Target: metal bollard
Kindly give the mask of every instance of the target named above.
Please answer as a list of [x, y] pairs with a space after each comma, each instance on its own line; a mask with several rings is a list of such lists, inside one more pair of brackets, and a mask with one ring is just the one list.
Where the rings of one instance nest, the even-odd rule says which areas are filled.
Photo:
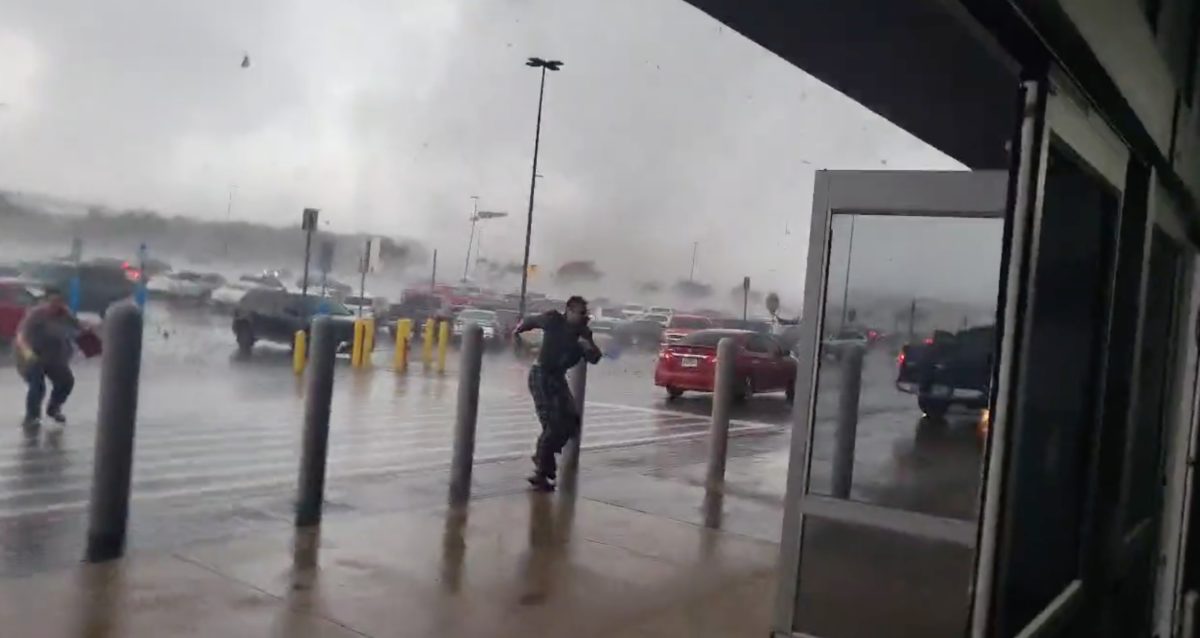
[[436, 321], [434, 318], [430, 318], [425, 321], [423, 332], [422, 355], [422, 363], [427, 367], [431, 365], [433, 361], [434, 330]]
[[301, 375], [304, 371], [306, 363], [307, 351], [307, 333], [303, 330], [297, 330], [294, 336], [293, 359], [293, 367], [295, 375]]
[[568, 372], [568, 385], [580, 420], [579, 427], [562, 451], [561, 473], [564, 488], [569, 489], [574, 487], [577, 478], [582, 432], [586, 391], [588, 364], [586, 360], [582, 360]]
[[363, 320], [364, 322], [364, 344], [360, 362], [361, 366], [368, 366], [372, 364], [372, 354], [375, 348], [376, 323], [374, 318], [367, 318]]
[[106, 314], [104, 325], [104, 354], [102, 364], [86, 554], [86, 562], [99, 562], [118, 558], [123, 555], [127, 527], [143, 331], [142, 311], [131, 302], [114, 304]]
[[461, 362], [457, 401], [457, 409], [449, 494], [451, 503], [458, 504], [466, 503], [470, 496], [473, 460], [483, 348], [483, 337], [482, 328], [471, 322], [464, 328], [461, 355]]
[[862, 347], [851, 347], [841, 361], [842, 372], [838, 409], [837, 429], [835, 435], [835, 447], [832, 466], [832, 497], [845, 499], [849, 498], [853, 479], [853, 470], [864, 352]]
[[446, 370], [447, 356], [447, 352], [450, 334], [450, 327], [448, 321], [441, 321], [438, 330], [437, 357], [437, 367], [436, 369], [439, 374], [444, 374]]
[[363, 342], [365, 330], [365, 325], [361, 319], [355, 319], [353, 326], [353, 338], [351, 352], [351, 367], [357, 367], [361, 366], [363, 347]]
[[709, 457], [706, 482], [707, 489], [719, 489], [724, 482], [728, 444], [729, 423], [732, 400], [735, 389], [735, 368], [737, 344], [732, 338], [724, 337], [717, 344], [716, 367], [713, 391], [711, 421], [709, 433]]
[[330, 317], [324, 316], [315, 319], [312, 325], [311, 367], [308, 377], [301, 463], [299, 473], [295, 523], [298, 527], [318, 524], [321, 519], [329, 432], [330, 410], [334, 378], [334, 367], [337, 346]]
[[397, 322], [395, 348], [393, 362], [394, 370], [398, 372], [405, 372], [407, 368], [408, 360], [409, 341], [411, 337], [412, 323], [411, 319], [402, 319]]

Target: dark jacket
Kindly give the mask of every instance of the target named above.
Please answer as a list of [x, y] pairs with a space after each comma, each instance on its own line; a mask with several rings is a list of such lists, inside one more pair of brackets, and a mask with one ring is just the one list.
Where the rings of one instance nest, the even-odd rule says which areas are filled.
[[593, 339], [592, 332], [585, 324], [572, 325], [561, 312], [552, 310], [542, 314], [525, 318], [518, 327], [516, 333], [520, 333], [539, 328], [543, 331], [542, 343], [538, 356], [538, 365], [547, 373], [560, 374], [574, 366], [582, 359], [586, 359], [589, 363], [597, 363], [602, 356]]

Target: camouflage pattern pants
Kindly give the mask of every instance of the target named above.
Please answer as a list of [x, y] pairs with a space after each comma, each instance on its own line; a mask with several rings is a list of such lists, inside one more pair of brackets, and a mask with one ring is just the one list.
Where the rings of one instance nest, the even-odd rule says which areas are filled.
[[542, 429], [537, 441], [534, 458], [538, 473], [549, 478], [555, 478], [557, 466], [556, 455], [561, 452], [566, 443], [579, 432], [580, 418], [564, 374], [560, 373], [548, 373], [539, 366], [534, 365], [530, 370], [528, 384]]

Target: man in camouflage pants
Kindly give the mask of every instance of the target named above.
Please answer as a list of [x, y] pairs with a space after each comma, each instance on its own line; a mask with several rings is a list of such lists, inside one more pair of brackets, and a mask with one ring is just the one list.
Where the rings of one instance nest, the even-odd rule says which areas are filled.
[[535, 471], [527, 480], [536, 489], [549, 491], [554, 489], [557, 467], [556, 455], [560, 453], [567, 442], [578, 433], [581, 420], [565, 376], [567, 371], [582, 359], [595, 365], [602, 356], [587, 325], [589, 319], [586, 299], [573, 295], [566, 303], [565, 312], [551, 311], [525, 318], [514, 331], [518, 335], [529, 330], [542, 329], [543, 336], [537, 362], [530, 369], [528, 380], [530, 390], [542, 428], [533, 457]]

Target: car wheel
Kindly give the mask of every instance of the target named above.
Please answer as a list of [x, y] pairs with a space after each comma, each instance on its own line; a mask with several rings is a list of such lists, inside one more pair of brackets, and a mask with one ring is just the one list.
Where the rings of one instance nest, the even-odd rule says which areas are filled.
[[918, 405], [921, 410], [928, 418], [940, 421], [944, 420], [947, 411], [949, 407], [949, 402], [942, 399], [937, 399], [918, 396]]
[[740, 403], [745, 402], [753, 396], [754, 392], [754, 387], [753, 380], [750, 376], [746, 376], [741, 382], [735, 392], [734, 399], [735, 402]]
[[677, 399], [683, 395], [684, 391], [681, 389], [672, 387], [668, 387], [667, 390], [668, 397], [668, 401], [671, 401]]
[[251, 328], [245, 324], [239, 324], [236, 333], [237, 344], [239, 352], [244, 355], [250, 354], [256, 340]]

